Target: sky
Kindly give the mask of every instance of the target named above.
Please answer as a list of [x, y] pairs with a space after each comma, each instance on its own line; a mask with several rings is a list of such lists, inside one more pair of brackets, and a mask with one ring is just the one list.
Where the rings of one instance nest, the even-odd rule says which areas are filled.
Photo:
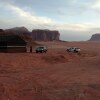
[[31, 31], [34, 29], [41, 29], [58, 30], [60, 33], [60, 38], [61, 40], [72, 41], [85, 41], [90, 39], [91, 35], [95, 34], [96, 33], [100, 33], [100, 0], [0, 0], [0, 28], [5, 29], [16, 27], [20, 27], [24, 26]]

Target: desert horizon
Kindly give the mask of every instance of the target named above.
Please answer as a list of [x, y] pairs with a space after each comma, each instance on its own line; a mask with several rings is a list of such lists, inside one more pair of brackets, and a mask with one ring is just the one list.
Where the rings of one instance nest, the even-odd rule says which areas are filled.
[[100, 0], [52, 0], [0, 0], [0, 100], [100, 100]]

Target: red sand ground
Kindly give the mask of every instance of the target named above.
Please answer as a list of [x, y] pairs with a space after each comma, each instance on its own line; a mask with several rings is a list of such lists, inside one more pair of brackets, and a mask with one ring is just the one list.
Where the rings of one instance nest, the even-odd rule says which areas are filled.
[[[35, 52], [31, 53], [0, 53], [0, 100], [100, 100], [100, 77], [99, 79], [100, 73], [100, 43], [86, 42], [43, 42], [40, 44], [47, 45], [49, 49], [47, 53], [45, 54], [36, 54]], [[81, 52], [77, 54], [78, 53], [68, 53], [65, 51], [67, 47], [68, 47], [72, 46], [81, 47]]]

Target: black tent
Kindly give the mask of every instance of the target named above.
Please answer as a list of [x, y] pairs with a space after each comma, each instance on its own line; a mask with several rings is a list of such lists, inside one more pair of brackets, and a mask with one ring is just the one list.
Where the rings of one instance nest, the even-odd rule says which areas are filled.
[[17, 35], [0, 35], [0, 52], [26, 52], [26, 43], [22, 38]]

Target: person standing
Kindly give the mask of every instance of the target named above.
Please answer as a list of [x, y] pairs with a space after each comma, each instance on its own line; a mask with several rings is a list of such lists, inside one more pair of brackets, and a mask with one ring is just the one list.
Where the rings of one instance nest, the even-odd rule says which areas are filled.
[[30, 51], [32, 54], [32, 46], [30, 46]]

